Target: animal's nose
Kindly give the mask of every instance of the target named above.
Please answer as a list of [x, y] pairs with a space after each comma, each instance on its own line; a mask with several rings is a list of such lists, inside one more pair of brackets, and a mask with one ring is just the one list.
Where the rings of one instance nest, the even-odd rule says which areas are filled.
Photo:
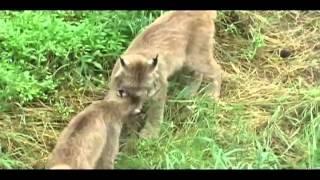
[[118, 92], [118, 96], [122, 97], [126, 97], [127, 95], [127, 94], [123, 89], [119, 89]]

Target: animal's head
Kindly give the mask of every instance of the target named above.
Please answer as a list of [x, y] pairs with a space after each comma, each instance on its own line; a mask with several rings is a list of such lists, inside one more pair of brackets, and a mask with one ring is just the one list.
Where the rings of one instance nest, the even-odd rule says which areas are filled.
[[128, 94], [124, 92], [120, 93], [119, 91], [111, 90], [109, 90], [106, 95], [104, 99], [106, 101], [112, 102], [114, 103], [113, 105], [117, 107], [122, 113], [127, 114], [127, 113], [136, 115], [141, 113], [143, 106], [143, 102], [141, 98], [136, 96], [128, 96]]
[[119, 58], [118, 62], [120, 67], [118, 71], [115, 75], [113, 81], [114, 79], [114, 84], [121, 97], [123, 93], [124, 93], [132, 97], [138, 97], [144, 99], [151, 95], [154, 91], [155, 85], [157, 79], [157, 75], [156, 71], [158, 66], [158, 54], [152, 58], [148, 59], [143, 56], [139, 55], [126, 55]]

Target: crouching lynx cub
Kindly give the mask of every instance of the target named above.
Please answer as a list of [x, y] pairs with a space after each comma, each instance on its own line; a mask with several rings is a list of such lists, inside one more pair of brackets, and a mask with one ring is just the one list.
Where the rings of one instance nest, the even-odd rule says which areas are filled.
[[119, 97], [114, 93], [109, 92], [105, 99], [100, 101], [94, 102], [74, 117], [62, 132], [54, 149], [48, 160], [47, 168], [54, 169], [113, 169], [114, 163], [119, 147], [119, 139], [123, 122], [130, 116], [140, 112], [141, 103], [138, 99], [130, 97]]
[[160, 130], [160, 126], [163, 116], [168, 84], [168, 78], [184, 67], [189, 69], [194, 72], [195, 81], [189, 84], [193, 93], [197, 91], [201, 84], [203, 76], [209, 79], [214, 88], [211, 94], [213, 98], [218, 98], [220, 95], [222, 72], [220, 65], [216, 62], [213, 56], [214, 35], [215, 31], [214, 21], [216, 17], [216, 11], [172, 11], [166, 13], [157, 19], [135, 38], [116, 63], [111, 76], [110, 88], [116, 90], [120, 93], [124, 92], [133, 97], [141, 97], [145, 100], [151, 101], [149, 109], [147, 111], [147, 118], [146, 123], [140, 134], [144, 138], [158, 137]]

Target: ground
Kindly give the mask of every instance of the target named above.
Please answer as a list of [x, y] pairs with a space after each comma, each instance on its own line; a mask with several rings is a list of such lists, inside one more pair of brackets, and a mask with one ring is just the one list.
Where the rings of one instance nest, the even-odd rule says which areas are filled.
[[[319, 136], [320, 110], [320, 58], [320, 17], [318, 11], [220, 11], [216, 23], [216, 37], [215, 56], [222, 68], [231, 75], [224, 80], [220, 101], [211, 101], [202, 90], [194, 97], [188, 96], [181, 81], [172, 81], [160, 138], [155, 140], [138, 140], [134, 152], [121, 152], [117, 160], [116, 168], [146, 168], [150, 169], [205, 168], [314, 168], [320, 166]], [[0, 36], [1, 59], [0, 66], [0, 99], [1, 103], [0, 126], [0, 168], [42, 168], [48, 155], [54, 146], [58, 135], [73, 115], [81, 110], [92, 101], [102, 97], [115, 59], [138, 32], [155, 18], [160, 15], [160, 11], [150, 12], [146, 11], [136, 12], [66, 12], [62, 11], [48, 12], [2, 12]]]

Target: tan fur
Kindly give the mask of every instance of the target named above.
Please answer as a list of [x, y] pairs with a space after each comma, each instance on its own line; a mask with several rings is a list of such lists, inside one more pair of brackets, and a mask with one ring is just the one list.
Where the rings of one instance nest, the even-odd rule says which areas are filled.
[[140, 101], [137, 99], [129, 97], [119, 97], [114, 93], [109, 93], [107, 97], [103, 100], [92, 103], [81, 112], [74, 117], [62, 132], [54, 149], [48, 160], [47, 167], [51, 169], [92, 169], [96, 168], [107, 169], [113, 169], [114, 161], [118, 152], [119, 144], [119, 138], [122, 126], [122, 124], [136, 109], [141, 107]]
[[[160, 126], [163, 116], [164, 107], [167, 91], [167, 82], [169, 78], [184, 67], [194, 71], [195, 81], [189, 84], [194, 93], [197, 91], [204, 76], [209, 79], [214, 88], [211, 92], [212, 97], [217, 98], [220, 96], [221, 81], [222, 71], [220, 66], [215, 60], [213, 56], [214, 36], [215, 30], [214, 21], [217, 15], [216, 11], [170, 11], [161, 16], [157, 19], [135, 38], [121, 57], [126, 65], [124, 66], [117, 60], [113, 70], [110, 85], [111, 89], [117, 90], [121, 89], [126, 91], [130, 96], [139, 96], [151, 101], [149, 109], [147, 112], [147, 122], [145, 127], [141, 133], [141, 137], [154, 137], [159, 134]], [[155, 67], [152, 64], [154, 59], [158, 54], [158, 62]]]
[[70, 169], [72, 168], [68, 165], [64, 164], [57, 164], [59, 165], [55, 165], [49, 169]]

